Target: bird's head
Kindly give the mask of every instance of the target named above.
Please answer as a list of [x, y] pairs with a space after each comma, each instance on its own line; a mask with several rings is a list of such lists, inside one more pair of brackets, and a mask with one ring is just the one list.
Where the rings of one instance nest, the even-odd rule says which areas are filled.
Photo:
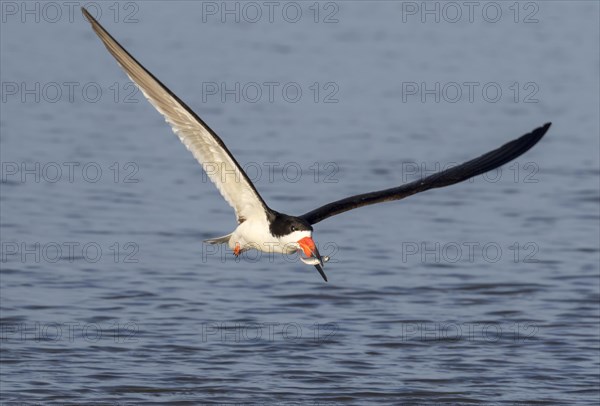
[[320, 254], [312, 237], [313, 228], [308, 222], [301, 218], [277, 213], [271, 222], [270, 227], [271, 234], [277, 238], [282, 246], [286, 247], [288, 252], [298, 251], [306, 256], [307, 259], [301, 258], [305, 263], [314, 265], [326, 282], [327, 280], [322, 268], [324, 262]]
[[311, 225], [301, 218], [279, 214], [277, 214], [270, 225], [270, 231], [278, 240], [281, 245], [286, 247], [286, 251], [292, 252], [296, 250], [301, 251], [308, 257], [313, 257], [317, 253], [316, 246], [312, 238], [313, 229]]

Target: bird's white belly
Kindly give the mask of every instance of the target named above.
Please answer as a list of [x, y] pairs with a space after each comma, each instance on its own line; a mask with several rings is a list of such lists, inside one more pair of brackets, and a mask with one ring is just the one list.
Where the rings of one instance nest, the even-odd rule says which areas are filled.
[[233, 233], [229, 241], [229, 246], [233, 251], [238, 243], [242, 251], [253, 249], [269, 253], [291, 253], [298, 249], [291, 244], [282, 243], [278, 238], [271, 235], [268, 223], [266, 219], [253, 219], [244, 221]]

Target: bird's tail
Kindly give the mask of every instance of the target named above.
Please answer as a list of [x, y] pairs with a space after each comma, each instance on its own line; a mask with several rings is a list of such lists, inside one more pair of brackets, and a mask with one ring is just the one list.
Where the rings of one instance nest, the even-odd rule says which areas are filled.
[[219, 244], [228, 243], [230, 238], [231, 238], [232, 233], [229, 234], [221, 237], [220, 237], [204, 240], [205, 243], [212, 244]]

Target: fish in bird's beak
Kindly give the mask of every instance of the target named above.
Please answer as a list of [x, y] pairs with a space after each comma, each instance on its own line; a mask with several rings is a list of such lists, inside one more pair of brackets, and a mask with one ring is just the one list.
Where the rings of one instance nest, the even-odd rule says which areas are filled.
[[309, 264], [314, 265], [324, 280], [327, 282], [327, 278], [323, 270], [323, 266], [324, 260], [321, 256], [315, 244], [313, 239], [310, 237], [305, 237], [298, 241], [300, 247], [308, 259], [301, 258], [302, 262]]

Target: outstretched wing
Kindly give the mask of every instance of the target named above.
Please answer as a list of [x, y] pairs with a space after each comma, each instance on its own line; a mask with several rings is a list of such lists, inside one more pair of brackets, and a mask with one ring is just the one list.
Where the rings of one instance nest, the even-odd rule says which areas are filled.
[[82, 12], [91, 24], [93, 29], [132, 81], [134, 81], [148, 100], [164, 117], [180, 140], [192, 153], [200, 163], [211, 180], [216, 186], [224, 198], [234, 209], [239, 222], [266, 210], [270, 210], [246, 174], [229, 151], [219, 136], [182, 101], [129, 54], [83, 7]]
[[330, 203], [304, 214], [301, 217], [311, 224], [317, 223], [327, 218], [353, 209], [386, 201], [398, 200], [430, 189], [443, 187], [455, 184], [494, 169], [518, 157], [530, 149], [542, 138], [552, 123], [548, 123], [529, 133], [479, 157], [462, 164], [413, 182], [394, 188], [368, 193], [353, 196]]

